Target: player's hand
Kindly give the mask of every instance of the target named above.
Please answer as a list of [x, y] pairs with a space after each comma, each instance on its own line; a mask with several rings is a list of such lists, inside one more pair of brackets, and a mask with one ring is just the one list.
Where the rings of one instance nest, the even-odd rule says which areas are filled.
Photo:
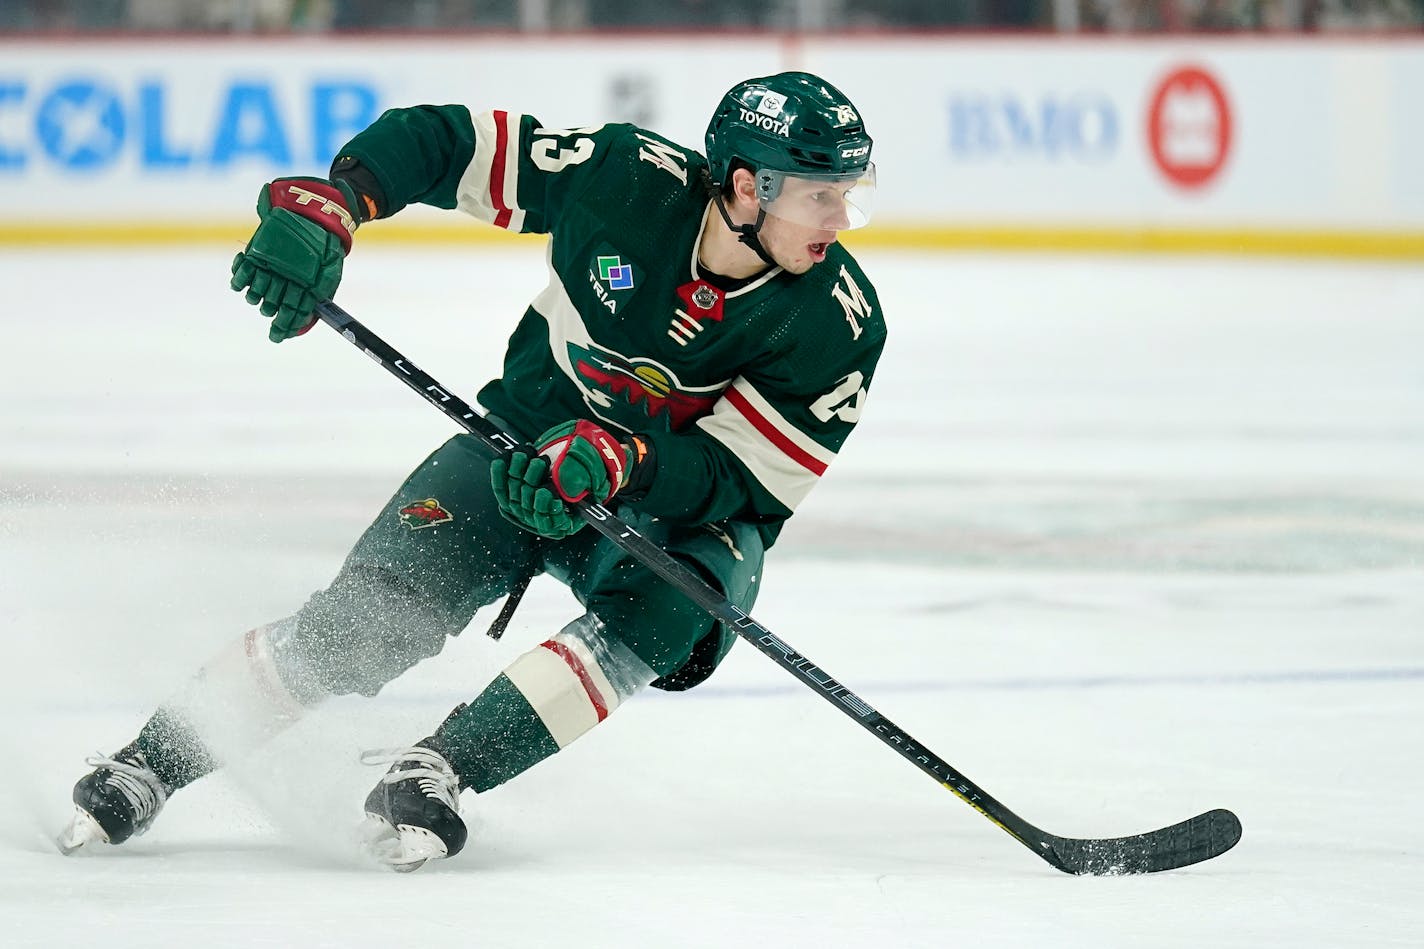
[[348, 184], [316, 178], [281, 178], [263, 186], [256, 206], [260, 222], [246, 249], [233, 259], [231, 289], [246, 292], [246, 301], [258, 307], [263, 315], [273, 317], [268, 336], [275, 343], [305, 332], [316, 321], [313, 312], [317, 302], [331, 298], [340, 282], [344, 257], [350, 250], [352, 237], [357, 226], [355, 193]]
[[601, 427], [583, 419], [557, 425], [536, 439], [533, 453], [518, 449], [506, 459], [497, 459], [490, 465], [492, 487], [502, 514], [518, 526], [555, 540], [568, 537], [583, 527], [585, 522], [571, 511], [568, 505], [589, 498], [605, 504], [627, 483], [638, 451], [623, 444]]

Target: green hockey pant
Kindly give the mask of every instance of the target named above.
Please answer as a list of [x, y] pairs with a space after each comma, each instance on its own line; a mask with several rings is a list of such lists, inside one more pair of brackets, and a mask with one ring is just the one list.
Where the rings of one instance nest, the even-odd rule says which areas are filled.
[[[653, 686], [678, 691], [701, 683], [722, 660], [736, 637], [685, 596], [590, 527], [563, 541], [549, 541], [514, 525], [498, 514], [489, 480], [489, 459], [474, 437], [460, 434], [441, 446], [410, 475], [359, 540], [329, 587], [314, 594], [297, 616], [294, 631], [281, 645], [283, 676], [298, 698], [310, 703], [325, 694], [376, 694], [385, 684], [422, 659], [438, 654], [447, 638], [462, 633], [479, 609], [504, 597], [523, 577], [546, 573], [566, 584], [584, 608], [659, 676]], [[654, 542], [690, 566], [741, 608], [750, 610], [759, 585], [764, 553], [760, 535], [752, 525], [736, 521], [693, 528], [638, 514], [634, 506], [624, 506], [618, 514]]]

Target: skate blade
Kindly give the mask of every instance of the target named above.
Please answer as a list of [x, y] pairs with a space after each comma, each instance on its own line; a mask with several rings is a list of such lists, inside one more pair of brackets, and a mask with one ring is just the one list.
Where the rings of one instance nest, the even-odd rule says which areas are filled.
[[62, 854], [68, 856], [81, 850], [91, 843], [98, 842], [107, 843], [109, 838], [95, 819], [81, 808], [76, 807], [75, 812], [66, 828], [55, 839], [55, 843]]
[[431, 859], [446, 858], [448, 852], [444, 842], [436, 835], [427, 830], [406, 825], [395, 828], [383, 818], [376, 815], [367, 814], [361, 833], [365, 850], [376, 861], [397, 872], [411, 872], [418, 869]]

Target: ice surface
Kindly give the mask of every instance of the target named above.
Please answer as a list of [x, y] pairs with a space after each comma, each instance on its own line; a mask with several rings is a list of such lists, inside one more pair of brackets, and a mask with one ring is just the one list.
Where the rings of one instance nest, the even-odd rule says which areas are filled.
[[[232, 247], [153, 251], [6, 251], [0, 258], [4, 371], [0, 376], [0, 612], [7, 642], [0, 705], [8, 773], [0, 803], [0, 944], [7, 946], [777, 946], [1334, 947], [1424, 945], [1419, 726], [1424, 712], [1424, 273], [1411, 266], [1186, 259], [864, 255], [893, 328], [862, 426], [775, 549], [756, 617], [1013, 809], [1051, 832], [1082, 837], [1136, 833], [1224, 805], [1243, 817], [1245, 840], [1219, 860], [1157, 877], [1078, 879], [1054, 871], [743, 645], [707, 685], [682, 696], [642, 695], [562, 754], [493, 793], [465, 798], [474, 836], [467, 854], [405, 878], [365, 866], [347, 842], [373, 773], [355, 762], [359, 749], [411, 742], [574, 611], [562, 587], [537, 581], [505, 640], [492, 644], [475, 628], [373, 700], [337, 700], [276, 741], [269, 754], [180, 793], [150, 835], [90, 859], [60, 858], [51, 845], [85, 754], [125, 743], [158, 700], [236, 633], [289, 612], [332, 575], [347, 547], [405, 472], [451, 431], [449, 423], [324, 329], [274, 348], [260, 319], [224, 286]], [[511, 249], [356, 250], [341, 303], [466, 398], [493, 372], [515, 315], [544, 281], [541, 250], [532, 242]]]

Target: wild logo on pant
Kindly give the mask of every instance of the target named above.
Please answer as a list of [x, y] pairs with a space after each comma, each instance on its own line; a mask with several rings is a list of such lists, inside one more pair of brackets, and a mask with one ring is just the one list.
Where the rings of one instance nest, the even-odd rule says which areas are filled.
[[398, 515], [402, 523], [413, 530], [418, 530], [453, 521], [453, 515], [443, 507], [437, 499], [428, 498], [413, 503], [399, 510]]

